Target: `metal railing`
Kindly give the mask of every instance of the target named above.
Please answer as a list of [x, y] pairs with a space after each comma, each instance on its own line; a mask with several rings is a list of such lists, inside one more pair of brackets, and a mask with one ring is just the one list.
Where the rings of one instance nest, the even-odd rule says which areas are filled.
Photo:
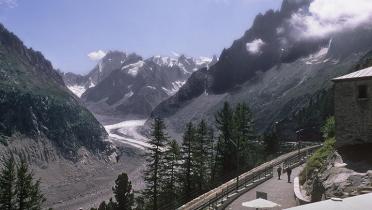
[[223, 209], [234, 200], [246, 192], [258, 185], [273, 177], [273, 169], [277, 166], [283, 164], [283, 168], [292, 167], [296, 167], [300, 165], [305, 162], [308, 157], [317, 149], [322, 145], [317, 145], [315, 146], [307, 147], [300, 150], [293, 151], [289, 153], [282, 155], [251, 170], [239, 176], [239, 182], [237, 187], [236, 179], [233, 179], [206, 193], [194, 199], [189, 202], [178, 208], [178, 210], [187, 210], [218, 209]]

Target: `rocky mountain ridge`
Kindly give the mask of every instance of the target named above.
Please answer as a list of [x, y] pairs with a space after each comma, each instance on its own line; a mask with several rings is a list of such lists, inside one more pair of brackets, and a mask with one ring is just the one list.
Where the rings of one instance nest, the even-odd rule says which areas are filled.
[[[217, 63], [210, 67], [208, 71], [200, 70], [194, 73], [183, 87], [173, 96], [159, 104], [152, 113], [152, 117], [164, 117], [173, 128], [175, 133], [179, 133], [188, 121], [206, 118], [213, 122], [213, 114], [226, 101], [233, 103], [244, 101], [250, 105], [256, 118], [257, 127], [261, 132], [270, 130], [275, 122], [279, 122], [294, 115], [305, 107], [309, 105], [310, 99], [322, 91], [330, 88], [332, 78], [352, 70], [354, 65], [372, 48], [372, 30], [368, 27], [361, 26], [350, 31], [346, 31], [315, 39], [295, 39], [288, 28], [289, 18], [299, 10], [306, 11], [312, 1], [303, 0], [299, 1], [284, 0], [281, 9], [277, 11], [270, 11], [257, 16], [251, 28], [239, 39], [233, 42], [232, 46], [222, 52]], [[296, 121], [292, 126], [289, 136], [293, 136], [294, 130], [299, 129], [299, 125]]]
[[140, 172], [143, 161], [140, 151], [130, 147], [116, 147], [108, 141], [108, 135], [104, 128], [90, 112], [85, 108], [80, 100], [68, 90], [59, 72], [53, 69], [52, 65], [40, 52], [27, 48], [17, 36], [7, 30], [4, 26], [0, 24], [0, 154], [13, 153], [17, 160], [21, 157], [26, 158], [36, 178], [41, 178], [41, 189], [47, 200], [43, 208], [47, 209], [50, 207], [57, 210], [68, 209], [78, 209], [82, 207], [88, 209], [99, 204], [95, 203], [112, 196], [111, 185], [117, 177], [124, 169], [131, 177], [134, 188], [139, 189], [141, 185]]
[[103, 141], [107, 134], [104, 129], [94, 117], [68, 90], [65, 86], [62, 78], [56, 70], [54, 70], [51, 64], [41, 53], [25, 47], [20, 39], [0, 25], [0, 109], [2, 110], [0, 114], [0, 126], [1, 142], [6, 145], [12, 145], [10, 140], [12, 136], [16, 135], [22, 138], [22, 136], [35, 139], [41, 138], [50, 140], [59, 154], [65, 157], [74, 159], [80, 147], [85, 147], [91, 151], [105, 151], [107, 144]]
[[123, 117], [138, 118], [147, 118], [155, 106], [165, 99], [175, 94], [184, 84], [191, 74], [201, 68], [207, 68], [213, 63], [217, 62], [217, 58], [208, 58], [204, 57], [196, 58], [188, 57], [181, 55], [174, 57], [169, 57], [155, 56], [145, 59], [134, 54], [126, 54], [122, 52], [113, 51], [108, 53], [97, 65], [92, 71], [85, 76], [75, 75], [71, 73], [64, 74], [64, 79], [67, 87], [82, 99], [89, 109], [98, 114], [107, 114], [120, 113]]

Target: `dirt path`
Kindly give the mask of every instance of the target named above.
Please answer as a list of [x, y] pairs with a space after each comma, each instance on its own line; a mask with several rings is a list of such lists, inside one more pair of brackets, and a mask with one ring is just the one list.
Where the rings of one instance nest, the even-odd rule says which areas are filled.
[[248, 192], [241, 196], [230, 204], [226, 209], [229, 210], [247, 210], [248, 208], [242, 206], [242, 203], [248, 201], [256, 199], [256, 191], [265, 192], [268, 194], [268, 200], [272, 201], [281, 205], [283, 209], [296, 206], [293, 189], [293, 181], [294, 177], [298, 176], [298, 175], [301, 170], [302, 166], [293, 169], [291, 177], [291, 183], [287, 183], [287, 175], [285, 174], [281, 175], [281, 180], [278, 180], [276, 172], [273, 178], [254, 188]]

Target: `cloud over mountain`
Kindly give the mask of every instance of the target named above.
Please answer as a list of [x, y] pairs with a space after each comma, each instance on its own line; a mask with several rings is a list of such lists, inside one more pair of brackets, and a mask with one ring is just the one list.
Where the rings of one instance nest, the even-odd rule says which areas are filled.
[[323, 38], [338, 32], [348, 30], [352, 30], [360, 26], [371, 27], [372, 25], [372, 4], [370, 0], [314, 0], [310, 5], [308, 9], [300, 9], [290, 17], [289, 22], [297, 37], [301, 39], [302, 38], [308, 39], [315, 38]]
[[246, 43], [246, 47], [248, 52], [252, 54], [257, 54], [261, 52], [261, 48], [265, 43], [261, 40], [263, 39], [256, 39], [252, 41], [253, 42]]
[[107, 53], [101, 50], [97, 50], [99, 51], [94, 51], [89, 53], [88, 56], [91, 60], [96, 61], [97, 61], [103, 58], [106, 54]]

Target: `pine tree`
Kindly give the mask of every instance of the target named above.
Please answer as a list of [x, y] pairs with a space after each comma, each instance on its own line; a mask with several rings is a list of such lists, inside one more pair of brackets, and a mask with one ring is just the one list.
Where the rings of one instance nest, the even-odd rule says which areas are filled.
[[233, 123], [234, 123], [233, 129], [234, 137], [234, 141], [236, 145], [236, 150], [237, 166], [240, 174], [242, 170], [250, 169], [255, 164], [251, 158], [254, 148], [253, 140], [256, 138], [252, 114], [248, 106], [244, 103], [239, 103], [236, 107], [234, 113]]
[[268, 134], [264, 134], [263, 138], [264, 144], [264, 150], [266, 158], [266, 159], [270, 159], [276, 156], [276, 155], [279, 151], [280, 147], [279, 141], [275, 133], [272, 133]]
[[138, 195], [135, 199], [136, 208], [135, 206], [134, 210], [142, 210], [146, 209], [145, 206], [145, 200], [141, 194], [139, 197]]
[[106, 206], [106, 210], [117, 210], [117, 203], [113, 201], [113, 200], [111, 197], [110, 199]]
[[208, 160], [209, 168], [209, 186], [210, 190], [216, 183], [215, 182], [216, 164], [216, 160], [217, 148], [215, 144], [215, 141], [214, 132], [213, 128], [208, 128], [207, 151]]
[[178, 143], [174, 140], [172, 140], [172, 141], [168, 143], [163, 160], [164, 170], [162, 173], [161, 194], [161, 197], [162, 209], [176, 209], [177, 205], [177, 196], [178, 198], [177, 189], [177, 170], [179, 165], [180, 155], [180, 149]]
[[33, 176], [29, 169], [25, 159], [21, 158], [19, 166], [17, 168], [17, 174], [16, 189], [17, 195], [16, 199], [17, 207], [18, 210], [40, 210], [42, 205], [45, 200], [40, 190], [40, 182], [39, 180], [35, 181], [33, 180]]
[[101, 202], [98, 208], [99, 209], [93, 208], [89, 209], [92, 210], [120, 210], [117, 205], [117, 203], [112, 200], [112, 199], [111, 197], [108, 203], [104, 202], [106, 201]]
[[196, 180], [195, 181], [199, 192], [203, 192], [207, 189], [208, 181], [210, 180], [209, 177], [210, 166], [209, 161], [209, 147], [210, 147], [209, 143], [208, 128], [207, 124], [205, 120], [201, 120], [201, 121], [198, 125], [196, 131], [194, 147], [194, 159], [193, 157], [195, 164], [195, 176]]
[[5, 210], [12, 210], [16, 209], [15, 199], [16, 197], [15, 185], [16, 181], [16, 176], [15, 161], [13, 155], [10, 154], [8, 157], [3, 157], [2, 164], [2, 169], [0, 173], [0, 209]]
[[107, 206], [105, 201], [104, 201], [99, 205], [98, 210], [107, 210]]
[[232, 177], [234, 173], [236, 167], [235, 154], [236, 146], [233, 141], [233, 112], [228, 102], [225, 102], [223, 108], [216, 114], [215, 118], [216, 122], [216, 126], [219, 132], [218, 137], [217, 150], [218, 148], [216, 159], [216, 174], [220, 181], [224, 181]]
[[180, 172], [181, 174], [181, 186], [182, 197], [186, 199], [182, 202], [185, 202], [191, 200], [194, 189], [193, 177], [194, 173], [193, 156], [193, 144], [195, 140], [195, 129], [192, 123], [190, 122], [186, 125], [186, 129], [183, 136], [183, 141], [181, 149], [181, 154], [182, 164]]
[[151, 204], [149, 204], [153, 210], [159, 210], [159, 200], [158, 200], [160, 192], [160, 184], [162, 167], [161, 162], [163, 158], [164, 154], [163, 150], [168, 141], [168, 137], [165, 131], [166, 128], [164, 122], [160, 118], [155, 118], [152, 126], [152, 130], [149, 143], [151, 145], [149, 148], [146, 156], [147, 166], [144, 174], [145, 174], [144, 180], [145, 180], [147, 186], [144, 195], [150, 200]]
[[118, 176], [118, 177], [115, 182], [115, 186], [113, 188], [113, 192], [115, 196], [117, 208], [115, 209], [120, 210], [131, 210], [134, 203], [134, 196], [132, 190], [132, 185], [128, 178], [127, 174], [123, 173]]

